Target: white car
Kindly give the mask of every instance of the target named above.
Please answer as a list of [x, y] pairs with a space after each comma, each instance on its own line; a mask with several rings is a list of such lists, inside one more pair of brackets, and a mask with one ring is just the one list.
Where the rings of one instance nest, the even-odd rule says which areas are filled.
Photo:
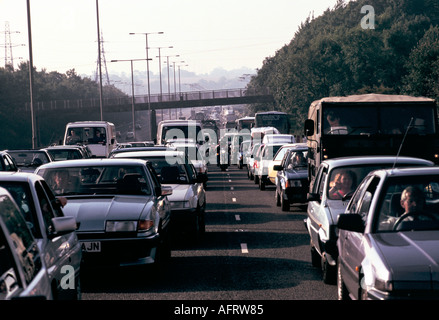
[[194, 166], [198, 175], [204, 180], [203, 184], [206, 189], [208, 178], [208, 169], [205, 157], [203, 157], [197, 144], [193, 143], [178, 143], [175, 142], [168, 145], [176, 149], [176, 150], [184, 152]]
[[[75, 231], [77, 227], [76, 219], [65, 215], [58, 199], [57, 200], [51, 189], [45, 180], [40, 176], [32, 173], [18, 172], [14, 173], [10, 172], [0, 172], [0, 187], [4, 188], [10, 192], [19, 207], [37, 242], [40, 251], [44, 257], [43, 262], [47, 269], [53, 292], [53, 299], [68, 299], [73, 300], [80, 299], [81, 295], [80, 280], [79, 282], [80, 266], [82, 257], [80, 244]], [[62, 268], [67, 265], [72, 267], [72, 279], [74, 279], [71, 287], [62, 287], [63, 277], [66, 275]]]
[[38, 247], [37, 242], [34, 238], [24, 218], [9, 192], [0, 187], [0, 300], [9, 300], [18, 298], [29, 299], [53, 299], [52, 291], [46, 268], [42, 261], [44, 258]]
[[159, 178], [162, 185], [172, 187], [172, 195], [168, 196], [171, 206], [173, 225], [173, 230], [179, 233], [184, 233], [189, 232], [191, 237], [197, 242], [205, 232], [205, 219], [206, 197], [205, 190], [203, 185], [204, 179], [198, 176], [195, 168], [185, 156], [183, 152], [174, 150], [163, 150], [161, 151], [144, 151], [117, 153], [112, 156], [115, 158], [130, 158], [146, 160], [151, 163]]
[[271, 182], [268, 178], [269, 170], [270, 166], [272, 169], [273, 165], [272, 163], [274, 156], [277, 152], [285, 143], [269, 143], [267, 144], [262, 144], [259, 156], [255, 159], [255, 163], [257, 160], [257, 164], [255, 167], [255, 182], [257, 181], [260, 190], [265, 190], [265, 186], [268, 184], [271, 184]]
[[323, 161], [320, 165], [316, 178], [308, 197], [307, 217], [305, 220], [306, 227], [310, 236], [311, 258], [313, 266], [322, 268], [323, 274], [323, 281], [326, 283], [335, 283], [336, 275], [336, 264], [338, 255], [337, 248], [337, 239], [336, 228], [338, 216], [345, 211], [348, 201], [356, 189], [358, 185], [368, 173], [374, 170], [383, 168], [415, 166], [434, 166], [433, 162], [427, 160], [409, 157], [381, 156], [357, 156], [355, 157], [336, 158]]

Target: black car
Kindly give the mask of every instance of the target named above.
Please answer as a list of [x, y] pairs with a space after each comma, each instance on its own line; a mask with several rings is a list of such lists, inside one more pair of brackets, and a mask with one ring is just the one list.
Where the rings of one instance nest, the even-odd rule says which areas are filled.
[[290, 149], [285, 154], [280, 165], [275, 165], [272, 169], [277, 171], [276, 182], [276, 188], [275, 197], [277, 206], [281, 206], [282, 211], [289, 211], [290, 207], [290, 204], [297, 203], [302, 203], [306, 202], [307, 194], [309, 186], [308, 179], [307, 162], [306, 158], [307, 154], [307, 147], [302, 146]]

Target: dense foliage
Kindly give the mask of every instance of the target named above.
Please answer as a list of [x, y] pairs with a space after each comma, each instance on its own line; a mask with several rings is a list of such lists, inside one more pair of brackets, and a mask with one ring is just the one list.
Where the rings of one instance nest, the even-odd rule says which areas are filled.
[[[21, 63], [15, 71], [12, 67], [0, 68], [0, 136], [0, 149], [17, 148], [30, 148], [32, 144], [31, 113], [25, 110], [25, 104], [30, 102], [29, 77], [29, 63]], [[64, 74], [53, 72], [48, 73], [44, 69], [40, 71], [34, 70], [33, 93], [34, 102], [42, 101], [83, 99], [92, 98], [99, 99], [99, 87], [97, 83], [88, 78], [83, 78], [77, 75], [74, 69], [68, 71]], [[80, 115], [70, 114], [39, 114], [35, 111], [36, 126], [38, 126], [37, 143], [41, 147], [55, 142], [54, 132], [63, 133], [67, 122], [77, 120], [88, 120]], [[103, 91], [105, 98], [119, 97], [125, 95], [113, 86], [104, 86]], [[99, 120], [99, 115], [94, 119]]]
[[[303, 22], [290, 43], [277, 51], [273, 57], [266, 58], [262, 67], [249, 83], [250, 88], [269, 88], [275, 99], [275, 105], [258, 104], [252, 105], [253, 111], [266, 110], [277, 110], [287, 112], [293, 115], [295, 120], [295, 133], [301, 134], [303, 124], [309, 106], [312, 101], [329, 96], [371, 93], [405, 94], [435, 98], [439, 97], [439, 0], [361, 0], [348, 2], [339, 0], [334, 8], [326, 10], [323, 15], [316, 18], [310, 17]], [[374, 8], [374, 21], [368, 19], [369, 12], [361, 12], [362, 7], [368, 5]], [[373, 22], [374, 29], [366, 29], [362, 27], [362, 22], [370, 26]]]

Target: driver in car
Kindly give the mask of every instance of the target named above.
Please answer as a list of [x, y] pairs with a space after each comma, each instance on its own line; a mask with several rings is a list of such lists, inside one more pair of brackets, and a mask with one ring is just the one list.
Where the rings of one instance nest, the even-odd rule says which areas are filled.
[[393, 230], [404, 230], [406, 229], [405, 225], [403, 228], [403, 221], [433, 221], [438, 219], [433, 214], [425, 211], [426, 201], [425, 196], [423, 191], [416, 187], [410, 186], [403, 190], [401, 197], [400, 203], [403, 209], [404, 209], [404, 213], [398, 218], [393, 227]]

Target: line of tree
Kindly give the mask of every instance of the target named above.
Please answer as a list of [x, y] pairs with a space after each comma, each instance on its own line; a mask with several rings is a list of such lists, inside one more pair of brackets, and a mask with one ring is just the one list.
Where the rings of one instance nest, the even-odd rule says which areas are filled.
[[[275, 110], [287, 112], [292, 115], [296, 122], [293, 126], [296, 134], [303, 134], [303, 123], [306, 118], [309, 105], [312, 101], [329, 96], [343, 96], [353, 94], [373, 93], [402, 94], [430, 97], [436, 99], [439, 95], [439, 0], [360, 0], [347, 2], [340, 0], [332, 9], [328, 9], [320, 16], [316, 18], [310, 16], [303, 22], [290, 43], [277, 51], [273, 57], [266, 58], [261, 68], [248, 84], [249, 88], [269, 88], [275, 97], [275, 104], [252, 104], [252, 111]], [[374, 21], [365, 21], [373, 24], [373, 28], [365, 29], [361, 22], [368, 17], [361, 10], [366, 5], [374, 9]]]
[[[24, 106], [30, 101], [29, 78], [29, 62], [22, 62], [15, 70], [10, 64], [0, 70], [0, 149], [25, 148], [30, 148], [32, 145], [31, 116], [30, 112], [24, 112]], [[33, 101], [71, 100], [80, 99], [99, 99], [99, 85], [93, 80], [79, 76], [74, 69], [69, 70], [64, 74], [57, 72], [48, 72], [44, 69], [38, 72], [34, 67], [33, 96]], [[38, 129], [37, 141], [39, 146], [44, 146], [53, 142], [54, 132], [64, 132], [65, 124], [70, 121], [79, 120], [87, 120], [89, 115], [53, 114], [36, 114]], [[105, 98], [115, 98], [126, 96], [123, 92], [113, 86], [103, 86], [103, 94]]]

